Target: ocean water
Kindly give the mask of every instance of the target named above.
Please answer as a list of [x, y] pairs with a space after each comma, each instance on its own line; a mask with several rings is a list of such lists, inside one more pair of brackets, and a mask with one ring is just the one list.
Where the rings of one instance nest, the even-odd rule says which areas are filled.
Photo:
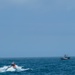
[[22, 68], [26, 70], [22, 71], [18, 71], [20, 72], [16, 71], [10, 72], [11, 71], [6, 72], [8, 71], [4, 72], [0, 72], [0, 75], [75, 75], [75, 58], [71, 58], [70, 60], [62, 60], [59, 58], [51, 58], [47, 57], [49, 58], [0, 58], [0, 67], [6, 66], [10, 65], [13, 61], [19, 66], [20, 66], [24, 67]]

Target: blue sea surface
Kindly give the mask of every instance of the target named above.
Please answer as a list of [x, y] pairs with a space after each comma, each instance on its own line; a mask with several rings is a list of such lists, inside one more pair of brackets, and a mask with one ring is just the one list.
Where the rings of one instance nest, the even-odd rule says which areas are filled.
[[43, 58], [45, 57], [41, 58], [0, 58], [0, 67], [2, 67], [6, 65], [6, 66], [9, 65], [14, 61], [17, 65], [22, 66], [24, 67], [22, 68], [26, 68], [24, 69], [29, 68], [29, 70], [18, 72], [4, 72], [0, 73], [0, 75], [75, 75], [75, 58], [74, 57], [69, 60], [62, 60], [59, 58], [54, 58], [56, 57], [52, 58], [54, 57], [51, 58], [47, 57]]

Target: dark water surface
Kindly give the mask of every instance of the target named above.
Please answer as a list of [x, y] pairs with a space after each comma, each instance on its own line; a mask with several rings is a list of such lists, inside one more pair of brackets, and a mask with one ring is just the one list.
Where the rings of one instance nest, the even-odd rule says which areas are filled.
[[0, 73], [0, 75], [75, 75], [75, 58], [71, 58], [70, 60], [62, 60], [59, 58], [8, 58], [4, 59], [6, 58], [1, 58], [0, 61], [0, 67], [4, 66], [5, 65], [10, 65], [12, 61], [13, 62], [14, 61], [17, 65], [22, 66], [24, 67], [22, 68], [29, 68], [31, 69], [26, 71], [20, 72], [8, 72]]

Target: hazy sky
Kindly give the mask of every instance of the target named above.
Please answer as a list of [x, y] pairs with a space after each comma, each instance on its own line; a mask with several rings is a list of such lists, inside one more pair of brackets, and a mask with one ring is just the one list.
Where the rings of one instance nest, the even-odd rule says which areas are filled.
[[75, 56], [75, 0], [0, 0], [0, 57], [42, 57], [59, 56], [64, 56], [62, 55], [67, 54], [71, 56]]

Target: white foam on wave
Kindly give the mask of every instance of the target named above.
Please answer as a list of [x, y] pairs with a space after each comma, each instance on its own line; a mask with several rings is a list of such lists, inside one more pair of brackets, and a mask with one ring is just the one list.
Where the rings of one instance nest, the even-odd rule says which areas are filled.
[[11, 67], [7, 66], [4, 66], [0, 68], [0, 72], [12, 72], [17, 71], [17, 72], [29, 70], [29, 68], [24, 69], [22, 66], [20, 66], [16, 65], [16, 68]]

